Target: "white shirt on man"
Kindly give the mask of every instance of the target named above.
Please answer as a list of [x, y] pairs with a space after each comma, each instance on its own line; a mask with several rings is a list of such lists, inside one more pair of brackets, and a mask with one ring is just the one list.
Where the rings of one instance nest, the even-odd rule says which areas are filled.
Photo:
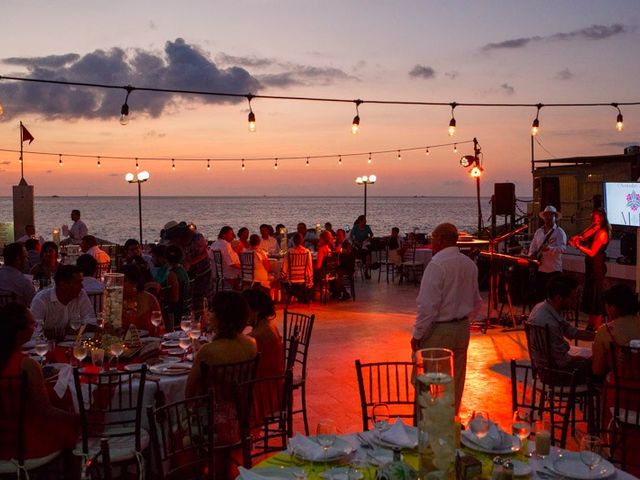
[[216, 251], [220, 251], [222, 256], [223, 271], [224, 277], [230, 279], [239, 277], [240, 269], [237, 267], [232, 266], [234, 265], [239, 265], [240, 261], [237, 253], [233, 249], [230, 243], [224, 239], [219, 238], [211, 244], [210, 249], [210, 258], [213, 259], [213, 255], [211, 252]]
[[83, 287], [87, 294], [96, 293], [102, 293], [104, 290], [104, 285], [101, 281], [94, 277], [83, 276]]
[[59, 329], [66, 328], [69, 324], [70, 319], [79, 316], [85, 324], [96, 325], [96, 319], [94, 310], [92, 304], [85, 291], [81, 290], [78, 296], [65, 305], [58, 300], [55, 286], [51, 286], [38, 292], [33, 299], [31, 306], [31, 311], [36, 321], [42, 320], [45, 329]]
[[275, 254], [279, 252], [279, 248], [276, 239], [270, 236], [266, 239], [265, 239], [261, 237], [260, 249], [261, 248], [268, 253], [266, 254]]
[[73, 223], [69, 230], [69, 236], [75, 244], [79, 244], [84, 236], [88, 235], [88, 229], [86, 225], [82, 220], [79, 219]]
[[22, 272], [14, 267], [5, 264], [0, 270], [0, 292], [7, 293], [14, 293], [16, 302], [26, 306], [29, 306], [35, 294], [35, 290], [32, 281], [27, 278]]
[[445, 322], [466, 317], [473, 317], [478, 312], [481, 305], [481, 299], [478, 286], [478, 271], [474, 262], [468, 257], [461, 253], [456, 245], [442, 249], [434, 255], [424, 271], [419, 292], [417, 298], [417, 314], [413, 329], [413, 337], [420, 340], [428, 334], [432, 324], [438, 322]]
[[259, 247], [253, 250], [254, 258], [254, 281], [261, 284], [262, 286], [267, 288], [271, 288], [271, 281], [272, 277], [270, 277], [269, 273], [265, 267], [263, 262], [266, 260], [268, 261], [268, 256], [266, 251], [261, 247]]
[[99, 248], [99, 246], [95, 245], [87, 250], [85, 253], [92, 256], [98, 264], [103, 264], [110, 263], [111, 260], [109, 255], [106, 252]]
[[567, 239], [566, 234], [563, 229], [556, 225], [553, 230], [546, 245], [547, 249], [541, 252], [538, 251], [543, 247], [544, 240], [549, 232], [545, 232], [543, 227], [539, 228], [535, 233], [529, 248], [529, 256], [533, 257], [540, 253], [540, 258], [541, 264], [537, 270], [541, 272], [546, 273], [562, 271], [562, 255], [566, 250]]

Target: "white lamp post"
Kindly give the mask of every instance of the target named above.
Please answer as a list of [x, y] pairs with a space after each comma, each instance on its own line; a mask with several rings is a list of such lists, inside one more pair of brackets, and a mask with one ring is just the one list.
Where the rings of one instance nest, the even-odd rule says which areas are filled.
[[367, 186], [375, 183], [378, 178], [374, 175], [367, 176], [360, 176], [355, 179], [356, 184], [364, 186], [364, 212], [365, 218], [367, 213]]
[[140, 244], [143, 245], [142, 222], [142, 217], [141, 194], [141, 184], [149, 180], [150, 176], [149, 171], [141, 171], [135, 175], [132, 173], [127, 173], [125, 176], [125, 180], [129, 183], [136, 183], [138, 187], [138, 196], [139, 218], [139, 228]]

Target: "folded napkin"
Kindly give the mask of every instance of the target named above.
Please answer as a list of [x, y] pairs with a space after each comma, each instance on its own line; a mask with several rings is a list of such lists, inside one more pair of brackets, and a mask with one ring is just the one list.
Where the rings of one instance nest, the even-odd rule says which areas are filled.
[[387, 444], [403, 448], [415, 448], [418, 444], [418, 440], [417, 429], [405, 425], [400, 418], [397, 418], [395, 423], [389, 428], [381, 433], [380, 440]]
[[632, 348], [640, 348], [640, 339], [633, 339], [635, 340], [630, 340], [629, 345]]
[[273, 480], [274, 478], [289, 479], [307, 478], [307, 475], [301, 467], [275, 467], [255, 468], [251, 470], [245, 468], [239, 465], [238, 470], [239, 474], [238, 478], [242, 480]]
[[289, 445], [288, 449], [294, 451], [296, 456], [309, 461], [322, 461], [334, 458], [351, 453], [353, 447], [343, 440], [337, 438], [334, 444], [325, 452], [321, 445], [314, 439], [298, 434], [289, 440]]
[[165, 339], [172, 340], [177, 340], [185, 334], [182, 330], [177, 330], [179, 331], [169, 332], [164, 334], [163, 336]]
[[73, 369], [71, 365], [67, 364], [56, 364], [56, 368], [58, 369], [58, 377], [53, 389], [59, 398], [63, 398], [64, 395], [67, 389], [71, 390], [75, 388], [73, 374]]
[[509, 448], [512, 446], [512, 436], [500, 429], [498, 425], [491, 421], [488, 433], [482, 438], [479, 437], [469, 429], [463, 430], [461, 433], [467, 440], [478, 446], [488, 450], [501, 450]]

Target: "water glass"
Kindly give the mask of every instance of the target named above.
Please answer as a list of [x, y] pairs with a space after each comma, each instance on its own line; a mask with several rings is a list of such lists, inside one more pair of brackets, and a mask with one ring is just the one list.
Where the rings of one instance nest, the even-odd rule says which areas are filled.
[[518, 436], [523, 444], [528, 437], [531, 431], [531, 417], [529, 412], [525, 410], [520, 409], [515, 411], [513, 415], [512, 430], [513, 435]]
[[38, 355], [40, 358], [40, 363], [44, 363], [44, 358], [47, 353], [49, 350], [49, 344], [46, 338], [44, 337], [39, 337], [36, 339], [35, 346], [35, 351]]
[[183, 362], [186, 358], [186, 353], [189, 348], [191, 344], [191, 340], [188, 336], [184, 336], [179, 338], [179, 346], [183, 351]]
[[104, 356], [105, 352], [104, 349], [100, 348], [96, 348], [91, 351], [91, 356], [92, 364], [96, 367], [100, 368], [103, 366], [104, 362]]
[[551, 443], [551, 435], [550, 422], [542, 420], [537, 420], [535, 423], [535, 449], [533, 453], [536, 457], [544, 458], [549, 455], [550, 451]]
[[124, 345], [122, 342], [118, 341], [119, 342], [112, 343], [110, 346], [110, 352], [113, 357], [115, 357], [116, 363], [116, 367], [117, 369], [117, 364], [119, 360], [120, 354], [121, 356], [124, 351]]
[[158, 310], [154, 310], [151, 314], [150, 320], [152, 325], [157, 328], [161, 325], [162, 321], [162, 312]]
[[330, 419], [323, 419], [318, 422], [316, 430], [316, 434], [317, 440], [324, 452], [325, 463], [327, 462], [328, 456], [328, 452], [331, 446], [335, 443], [337, 432], [336, 426], [334, 421]]
[[390, 410], [388, 405], [384, 403], [379, 403], [372, 406], [372, 419], [374, 426], [378, 443], [380, 443], [382, 433], [389, 427], [390, 414]]
[[69, 324], [75, 334], [79, 330], [83, 323], [83, 322], [82, 318], [80, 314], [73, 314], [70, 319], [70, 323]]
[[82, 343], [78, 343], [74, 344], [73, 349], [73, 356], [77, 359], [78, 363], [79, 366], [81, 363], [86, 357], [88, 353], [87, 347]]
[[188, 333], [192, 326], [192, 323], [190, 318], [188, 315], [184, 315], [181, 320], [180, 324], [180, 328], [181, 328], [183, 332]]
[[602, 459], [601, 455], [602, 445], [599, 437], [590, 435], [585, 435], [581, 438], [580, 445], [580, 456], [581, 460], [589, 469], [590, 475], [592, 475], [593, 469], [599, 464]]

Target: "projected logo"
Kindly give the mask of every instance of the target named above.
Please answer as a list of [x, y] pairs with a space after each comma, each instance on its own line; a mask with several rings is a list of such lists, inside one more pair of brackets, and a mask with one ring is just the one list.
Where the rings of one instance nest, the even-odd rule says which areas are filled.
[[640, 194], [637, 194], [634, 189], [633, 191], [632, 189], [631, 193], [626, 195], [626, 207], [630, 208], [633, 212], [637, 211], [640, 207]]

